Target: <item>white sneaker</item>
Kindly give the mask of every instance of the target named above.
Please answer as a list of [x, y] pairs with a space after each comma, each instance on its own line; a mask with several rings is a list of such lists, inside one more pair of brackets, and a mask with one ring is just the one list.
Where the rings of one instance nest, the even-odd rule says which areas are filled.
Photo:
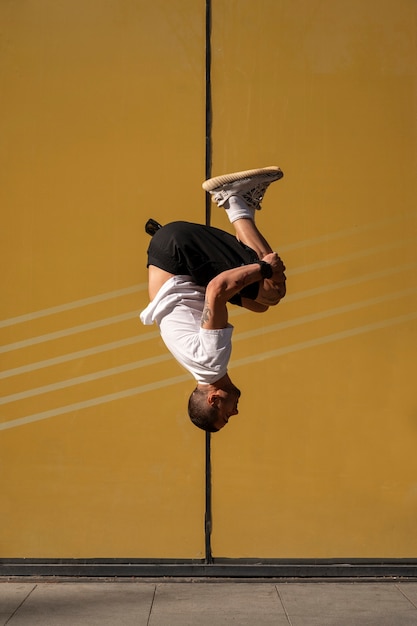
[[280, 179], [284, 176], [280, 168], [273, 166], [269, 167], [249, 170], [232, 173], [208, 179], [202, 185], [203, 189], [212, 195], [212, 199], [220, 208], [232, 196], [238, 196], [244, 199], [244, 200], [249, 207], [259, 210], [261, 209], [261, 203], [268, 187], [271, 183]]

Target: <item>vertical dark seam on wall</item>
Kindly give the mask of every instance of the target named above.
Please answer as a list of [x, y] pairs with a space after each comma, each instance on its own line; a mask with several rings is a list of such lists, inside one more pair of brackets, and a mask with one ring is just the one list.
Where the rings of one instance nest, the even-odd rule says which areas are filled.
[[[206, 0], [206, 48], [205, 71], [205, 107], [206, 111], [205, 120], [205, 179], [211, 178], [212, 156], [212, 105], [211, 82], [211, 0]], [[211, 217], [211, 203], [210, 196], [207, 192], [206, 197], [206, 225], [210, 225]]]
[[211, 483], [211, 433], [206, 432], [205, 460], [206, 458], [205, 467], [205, 563], [209, 564], [213, 563], [213, 559], [212, 555], [211, 546], [212, 516], [212, 510], [211, 506], [212, 502]]
[[[206, 18], [205, 39], [206, 54], [205, 61], [205, 111], [205, 179], [211, 178], [212, 156], [212, 108], [211, 85], [211, 0], [206, 0], [206, 9], [205, 20]], [[206, 431], [205, 444], [205, 563], [209, 564], [213, 563], [211, 547], [212, 515], [212, 495], [211, 472], [211, 434]], [[211, 201], [210, 196], [207, 192], [205, 195], [205, 221], [206, 225], [210, 225], [211, 217]]]

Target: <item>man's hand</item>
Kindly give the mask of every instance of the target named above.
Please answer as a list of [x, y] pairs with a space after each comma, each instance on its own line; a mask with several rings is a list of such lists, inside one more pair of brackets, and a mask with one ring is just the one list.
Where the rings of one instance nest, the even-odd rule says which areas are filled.
[[272, 252], [264, 256], [262, 260], [270, 264], [272, 267], [274, 275], [274, 278], [277, 282], [279, 278], [282, 278], [280, 282], [285, 281], [286, 278], [284, 273], [286, 268], [283, 262], [276, 252]]
[[268, 306], [273, 306], [279, 303], [286, 293], [286, 286], [285, 265], [276, 252], [272, 252], [264, 256], [262, 260], [270, 264], [274, 273], [270, 279], [264, 279], [260, 284], [258, 296], [255, 302]]

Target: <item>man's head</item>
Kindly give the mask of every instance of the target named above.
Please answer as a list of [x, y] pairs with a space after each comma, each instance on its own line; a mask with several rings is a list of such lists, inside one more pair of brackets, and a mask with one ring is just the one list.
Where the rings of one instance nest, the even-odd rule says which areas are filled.
[[231, 416], [238, 414], [238, 401], [241, 394], [240, 390], [234, 386], [229, 379], [227, 383], [220, 386], [218, 384], [210, 385], [198, 385], [191, 394], [188, 405], [188, 411], [191, 421], [198, 427], [209, 432], [217, 432], [227, 424]]

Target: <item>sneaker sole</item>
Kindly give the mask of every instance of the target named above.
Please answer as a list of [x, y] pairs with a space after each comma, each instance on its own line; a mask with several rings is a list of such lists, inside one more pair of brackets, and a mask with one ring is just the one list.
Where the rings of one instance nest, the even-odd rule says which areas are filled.
[[273, 166], [268, 167], [242, 171], [219, 176], [217, 177], [211, 178], [203, 182], [202, 186], [205, 191], [209, 192], [213, 191], [222, 186], [238, 181], [258, 177], [266, 181], [273, 182], [282, 178], [283, 174], [282, 170], [279, 167]]

